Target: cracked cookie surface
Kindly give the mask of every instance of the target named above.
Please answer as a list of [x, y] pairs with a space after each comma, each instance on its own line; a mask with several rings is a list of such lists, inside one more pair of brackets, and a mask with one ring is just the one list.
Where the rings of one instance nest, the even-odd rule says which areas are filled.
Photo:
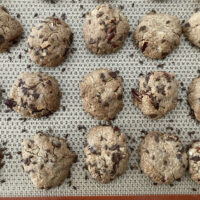
[[184, 149], [183, 146], [179, 140], [178, 136], [171, 134], [165, 134], [157, 132], [151, 132], [146, 135], [144, 139], [141, 143], [138, 150], [139, 150], [140, 162], [140, 167], [144, 173], [152, 179], [155, 183], [162, 184], [170, 184], [175, 180], [180, 178], [184, 175], [188, 165], [187, 154]]
[[169, 54], [178, 46], [180, 42], [180, 38], [182, 30], [178, 17], [162, 14], [158, 14], [154, 12], [151, 12], [145, 16], [140, 19], [138, 26], [137, 26], [135, 32], [134, 30], [133, 38], [137, 45], [144, 55], [153, 59], [159, 59], [164, 58]]
[[32, 28], [30, 35], [29, 35], [26, 43], [28, 47], [28, 51], [31, 59], [36, 65], [40, 66], [51, 67], [55, 67], [62, 63], [67, 56], [69, 51], [70, 46], [72, 42], [72, 33], [70, 27], [63, 21], [57, 18], [51, 17], [49, 17]]
[[130, 28], [127, 20], [125, 16], [121, 14], [120, 10], [116, 8], [112, 8], [110, 5], [106, 4], [101, 4], [96, 7], [93, 11], [86, 16], [86, 18], [83, 29], [84, 37], [87, 48], [94, 53], [99, 54], [106, 54], [113, 53], [119, 50], [122, 46], [123, 45], [126, 38], [129, 33]]
[[18, 38], [22, 35], [23, 30], [21, 25], [17, 20], [10, 16], [7, 10], [2, 6], [0, 6], [0, 53], [7, 51], [13, 44], [17, 43]]
[[15, 111], [25, 116], [30, 117], [36, 118], [49, 115], [56, 111], [59, 107], [59, 106], [61, 95], [58, 84], [55, 78], [40, 72], [32, 73], [28, 72], [24, 72], [26, 73], [21, 74], [14, 83], [11, 89], [9, 98], [5, 102], [6, 105]]
[[200, 91], [199, 93], [200, 89], [200, 77], [198, 77], [194, 79], [193, 80], [190, 85], [189, 87], [188, 96], [188, 102], [191, 108], [194, 112], [195, 117], [199, 122], [200, 120]]
[[117, 114], [117, 113], [121, 111], [123, 107], [123, 82], [122, 78], [118, 75], [118, 72], [113, 72], [109, 70], [105, 69], [97, 69], [99, 70], [95, 70], [90, 73], [86, 75], [80, 84], [80, 90], [82, 101], [83, 109], [87, 112], [92, 116], [100, 120], [104, 120], [107, 121], [113, 119]]
[[144, 77], [140, 79], [139, 90], [139, 91], [136, 89], [132, 89], [133, 101], [134, 105], [138, 107], [142, 112], [144, 115], [150, 117], [148, 118], [157, 119], [163, 117], [163, 116], [176, 107], [177, 103], [178, 93], [178, 83], [176, 79], [175, 78], [175, 74], [162, 71], [154, 71], [156, 72], [151, 72], [149, 73]]
[[196, 12], [198, 13], [193, 14], [188, 21], [184, 24], [183, 28], [183, 32], [186, 38], [193, 44], [198, 47], [200, 47], [200, 12]]
[[115, 127], [107, 126], [96, 126], [91, 128], [87, 137], [87, 144], [84, 150], [86, 157], [85, 161], [89, 171], [92, 177], [96, 180], [102, 183], [107, 183], [114, 179], [125, 172], [127, 168], [129, 157], [129, 153], [127, 148], [125, 135], [120, 132], [119, 128]]
[[71, 152], [68, 148], [64, 139], [51, 136], [38, 131], [33, 137], [29, 139], [25, 139], [22, 144], [22, 155], [23, 167], [26, 173], [28, 173], [35, 187], [39, 189], [49, 189], [55, 187], [59, 185], [69, 176], [70, 170], [72, 163], [76, 160], [76, 155]]
[[191, 179], [195, 181], [198, 184], [200, 184], [200, 141], [197, 141], [193, 143], [188, 152], [189, 160], [189, 172], [191, 176]]

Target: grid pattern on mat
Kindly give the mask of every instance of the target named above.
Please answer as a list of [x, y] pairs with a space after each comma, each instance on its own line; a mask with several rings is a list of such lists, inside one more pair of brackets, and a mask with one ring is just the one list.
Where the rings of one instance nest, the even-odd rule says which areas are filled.
[[[8, 141], [6, 146], [13, 156], [12, 159], [5, 158], [6, 165], [0, 170], [0, 180], [5, 179], [6, 182], [0, 184], [0, 196], [43, 196], [86, 195], [122, 195], [145, 194], [198, 194], [200, 191], [198, 185], [191, 181], [188, 175], [184, 176], [180, 182], [176, 182], [170, 186], [154, 186], [151, 181], [138, 170], [131, 170], [130, 166], [137, 166], [137, 148], [142, 135], [141, 130], [159, 130], [163, 132], [170, 132], [177, 133], [184, 144], [187, 145], [193, 140], [200, 138], [199, 133], [199, 124], [189, 116], [189, 109], [186, 99], [186, 90], [193, 77], [197, 76], [200, 62], [199, 49], [191, 46], [182, 36], [180, 46], [169, 56], [164, 60], [156, 61], [145, 58], [133, 45], [131, 37], [127, 39], [122, 49], [117, 53], [112, 55], [98, 56], [90, 53], [85, 47], [82, 33], [83, 15], [95, 7], [99, 3], [104, 1], [88, 0], [60, 0], [55, 4], [51, 4], [44, 0], [0, 0], [0, 3], [9, 9], [10, 14], [16, 17], [22, 23], [24, 30], [24, 37], [17, 46], [12, 48], [10, 54], [0, 54], [0, 82], [1, 88], [6, 90], [2, 98], [6, 98], [13, 82], [20, 73], [27, 71], [42, 71], [56, 77], [63, 93], [60, 110], [48, 118], [40, 119], [29, 119], [24, 122], [20, 120], [21, 116], [13, 112], [6, 113], [7, 108], [2, 104], [0, 110], [0, 142]], [[124, 79], [124, 108], [113, 123], [113, 125], [117, 125], [128, 137], [128, 144], [130, 148], [134, 149], [131, 153], [128, 170], [125, 174], [109, 184], [104, 185], [97, 183], [89, 177], [87, 171], [83, 169], [84, 164], [83, 145], [85, 138], [85, 134], [77, 129], [77, 125], [85, 125], [88, 129], [100, 123], [83, 112], [79, 95], [79, 90], [78, 85], [85, 74], [100, 67], [104, 67], [114, 70], [119, 70], [121, 75]], [[72, 166], [71, 175], [72, 186], [69, 186], [69, 181], [67, 178], [61, 186], [47, 191], [43, 190], [35, 190], [27, 175], [23, 171], [21, 167], [21, 159], [17, 152], [20, 151], [22, 140], [33, 135], [39, 129], [57, 136], [64, 136], [68, 134], [68, 142], [73, 150], [78, 156], [78, 162]], [[74, 35], [74, 39], [72, 47], [72, 52], [66, 61], [60, 66], [56, 68], [43, 68], [35, 66], [29, 59], [27, 52], [26, 54], [25, 40], [32, 26], [46, 17], [53, 15], [55, 13], [57, 17], [66, 16], [66, 21], [72, 28]], [[179, 82], [183, 82], [183, 86], [179, 85], [179, 98], [184, 100], [182, 103], [179, 102], [177, 107], [165, 117], [159, 120], [153, 121], [143, 117], [140, 111], [132, 105], [131, 92], [131, 87], [137, 87], [140, 72], [144, 74], [150, 71], [157, 70], [158, 64], [165, 64], [163, 70], [174, 72]], [[110, 0], [109, 3], [114, 6], [119, 6], [127, 17], [133, 31], [138, 21], [139, 17], [154, 9], [158, 12], [166, 13], [178, 16], [181, 21], [188, 18], [200, 5], [198, 0], [164, 0], [160, 1], [152, 0]], [[192, 131], [196, 132], [190, 137], [188, 133]], [[23, 133], [23, 129], [28, 130]], [[86, 175], [90, 178], [86, 180]], [[174, 128], [171, 131], [169, 127]]]

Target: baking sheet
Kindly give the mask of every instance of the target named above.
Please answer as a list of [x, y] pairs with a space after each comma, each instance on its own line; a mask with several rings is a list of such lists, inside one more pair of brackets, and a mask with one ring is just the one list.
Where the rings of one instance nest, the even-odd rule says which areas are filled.
[[[200, 59], [199, 53], [199, 49], [191, 46], [182, 35], [180, 46], [170, 55], [164, 60], [157, 61], [145, 58], [133, 45], [131, 37], [127, 38], [125, 44], [121, 50], [115, 54], [102, 56], [98, 56], [90, 53], [86, 48], [83, 39], [82, 28], [85, 13], [95, 8], [99, 4], [105, 1], [89, 0], [59, 0], [55, 3], [46, 0], [0, 0], [0, 4], [5, 6], [9, 11], [11, 15], [17, 17], [22, 24], [24, 29], [24, 35], [17, 46], [10, 49], [10, 53], [5, 53], [0, 55], [0, 83], [1, 89], [4, 89], [3, 98], [6, 98], [14, 81], [20, 73], [27, 71], [35, 72], [41, 71], [53, 76], [58, 80], [61, 90], [63, 94], [60, 109], [48, 118], [22, 120], [20, 115], [14, 112], [7, 112], [8, 109], [2, 103], [0, 107], [0, 143], [9, 142], [4, 146], [12, 155], [12, 159], [9, 159], [10, 156], [5, 156], [5, 165], [0, 171], [0, 182], [5, 179], [5, 183], [0, 183], [0, 197], [13, 196], [59, 196], [92, 195], [125, 195], [148, 194], [199, 194], [200, 190], [198, 185], [191, 181], [188, 175], [184, 176], [180, 182], [174, 182], [173, 185], [168, 185], [155, 186], [138, 168], [138, 158], [136, 150], [143, 134], [141, 130], [158, 130], [163, 132], [174, 133], [178, 134], [182, 142], [187, 145], [193, 140], [200, 139], [199, 130], [199, 124], [189, 116], [189, 109], [186, 99], [186, 94], [188, 86], [192, 79], [198, 75]], [[119, 70], [121, 75], [124, 79], [124, 107], [113, 123], [114, 126], [119, 126], [122, 132], [126, 134], [131, 154], [128, 169], [125, 174], [110, 183], [105, 185], [95, 182], [84, 168], [84, 161], [83, 146], [86, 132], [78, 130], [78, 125], [85, 125], [88, 131], [92, 126], [100, 124], [99, 122], [83, 112], [80, 99], [78, 85], [84, 75], [93, 70], [102, 67], [114, 70]], [[71, 178], [66, 180], [61, 186], [47, 191], [43, 190], [38, 190], [34, 188], [29, 178], [23, 170], [21, 166], [21, 158], [17, 153], [21, 148], [21, 143], [24, 138], [30, 137], [39, 130], [58, 136], [64, 137], [68, 134], [67, 140], [71, 148], [78, 156], [78, 162], [73, 165], [71, 172]], [[25, 41], [32, 26], [41, 20], [51, 15], [55, 15], [64, 19], [70, 26], [74, 34], [74, 40], [72, 46], [71, 53], [65, 62], [57, 68], [44, 68], [35, 66], [30, 60], [26, 52]], [[155, 121], [150, 120], [144, 117], [139, 110], [132, 105], [131, 88], [138, 86], [139, 74], [155, 70], [162, 70], [174, 72], [180, 84], [182, 81], [183, 85], [179, 85], [179, 102], [176, 108], [163, 118]], [[186, 19], [198, 9], [200, 5], [198, 0], [164, 0], [160, 1], [152, 0], [106, 0], [113, 6], [121, 7], [122, 11], [127, 17], [131, 27], [131, 32], [136, 26], [139, 18], [153, 9], [159, 12], [175, 15], [182, 21]]]

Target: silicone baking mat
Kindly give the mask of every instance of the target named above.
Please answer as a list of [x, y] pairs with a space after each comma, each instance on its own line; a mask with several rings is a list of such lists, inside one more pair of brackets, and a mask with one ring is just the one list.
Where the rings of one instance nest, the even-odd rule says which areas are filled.
[[[193, 140], [200, 139], [199, 130], [200, 124], [195, 121], [190, 115], [190, 110], [187, 104], [186, 95], [188, 86], [192, 79], [200, 74], [200, 62], [199, 49], [191, 46], [182, 35], [180, 46], [170, 55], [166, 59], [157, 61], [145, 58], [136, 48], [133, 44], [132, 39], [132, 31], [136, 26], [140, 17], [153, 9], [158, 12], [176, 15], [182, 22], [200, 8], [200, 2], [197, 0], [164, 0], [160, 1], [152, 0], [110, 0], [105, 1], [114, 6], [119, 7], [121, 11], [127, 18], [131, 27], [131, 34], [120, 51], [112, 55], [98, 56], [91, 53], [86, 49], [83, 38], [82, 29], [85, 14], [104, 1], [90, 0], [57, 0], [52, 1], [44, 0], [0, 0], [0, 4], [5, 6], [9, 11], [11, 15], [16, 17], [22, 23], [24, 30], [24, 34], [18, 45], [10, 49], [10, 53], [5, 53], [0, 55], [0, 85], [2, 90], [6, 90], [2, 94], [2, 99], [6, 98], [14, 81], [20, 73], [27, 71], [35, 72], [41, 71], [53, 76], [58, 80], [63, 95], [60, 109], [50, 117], [39, 119], [30, 119], [24, 120], [23, 117], [16, 113], [11, 111], [2, 103], [0, 107], [0, 139], [1, 147], [7, 148], [4, 160], [5, 164], [0, 171], [0, 197], [19, 196], [79, 196], [102, 195], [138, 195], [171, 194], [199, 194], [200, 187], [192, 181], [187, 173], [179, 182], [177, 181], [170, 185], [155, 185], [142, 173], [138, 167], [138, 161], [137, 148], [139, 143], [144, 135], [144, 131], [153, 130], [177, 134], [184, 145], [188, 145]], [[114, 70], [119, 70], [121, 75], [124, 79], [124, 106], [123, 110], [112, 123], [114, 126], [118, 126], [122, 132], [126, 134], [129, 147], [131, 154], [128, 169], [125, 174], [110, 183], [105, 185], [95, 182], [84, 168], [84, 161], [83, 146], [87, 132], [92, 126], [100, 124], [98, 120], [93, 119], [87, 114], [83, 112], [79, 92], [79, 83], [85, 75], [91, 71], [101, 67], [103, 67]], [[21, 143], [24, 138], [29, 138], [39, 130], [58, 136], [65, 137], [71, 148], [78, 156], [78, 162], [73, 165], [71, 172], [71, 178], [66, 180], [61, 186], [48, 190], [38, 190], [33, 187], [32, 183], [21, 167], [21, 157], [17, 154], [21, 149]], [[47, 68], [37, 67], [30, 61], [25, 44], [26, 39], [32, 26], [47, 17], [53, 15], [62, 18], [71, 26], [74, 34], [74, 40], [71, 49], [71, 53], [65, 62], [57, 68]], [[174, 72], [179, 82], [179, 101], [177, 107], [163, 118], [155, 121], [147, 119], [132, 104], [131, 88], [138, 86], [138, 81], [141, 75], [153, 70], [162, 70]], [[87, 131], [78, 129], [79, 125], [87, 127]]]

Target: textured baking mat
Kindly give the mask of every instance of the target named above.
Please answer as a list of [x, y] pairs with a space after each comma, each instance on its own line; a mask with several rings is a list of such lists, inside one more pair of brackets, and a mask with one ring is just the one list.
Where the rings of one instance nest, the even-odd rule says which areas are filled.
[[[178, 134], [182, 142], [187, 145], [193, 140], [200, 138], [199, 133], [200, 124], [193, 120], [189, 114], [189, 109], [186, 99], [186, 94], [188, 86], [192, 79], [198, 75], [200, 59], [199, 54], [199, 49], [193, 47], [182, 37], [180, 46], [170, 55], [164, 60], [157, 61], [145, 58], [133, 45], [131, 37], [127, 38], [124, 46], [118, 53], [99, 57], [99, 56], [92, 54], [85, 48], [82, 32], [82, 28], [85, 13], [96, 7], [97, 3], [101, 3], [104, 1], [88, 0], [58, 0], [55, 4], [50, 1], [40, 0], [0, 0], [0, 4], [8, 8], [10, 14], [16, 17], [22, 23], [24, 30], [24, 35], [17, 46], [10, 49], [10, 53], [0, 54], [0, 81], [1, 89], [5, 90], [2, 98], [6, 98], [13, 82], [20, 73], [27, 71], [42, 71], [56, 77], [63, 93], [60, 110], [48, 118], [38, 119], [28, 119], [24, 121], [21, 116], [14, 112], [8, 112], [6, 107], [2, 103], [0, 110], [0, 141], [7, 150], [13, 156], [5, 156], [5, 165], [0, 171], [0, 196], [65, 196], [84, 195], [125, 195], [148, 194], [199, 194], [200, 190], [199, 186], [190, 180], [188, 175], [184, 176], [180, 182], [175, 182], [171, 185], [165, 186], [154, 185], [138, 168], [137, 160], [138, 162], [137, 150], [138, 144], [144, 134], [142, 130], [159, 130], [163, 132], [174, 133]], [[124, 175], [118, 178], [109, 184], [104, 185], [97, 183], [91, 179], [88, 173], [84, 168], [84, 159], [83, 148], [86, 132], [78, 130], [78, 125], [84, 125], [88, 130], [99, 122], [83, 112], [80, 99], [78, 85], [85, 74], [100, 67], [104, 67], [114, 70], [119, 70], [121, 75], [124, 79], [124, 106], [123, 110], [112, 124], [120, 127], [121, 131], [126, 134], [128, 143], [131, 153], [128, 169]], [[21, 164], [21, 158], [17, 153], [21, 148], [21, 143], [23, 139], [32, 136], [38, 129], [59, 136], [66, 137], [71, 148], [78, 156], [78, 162], [73, 165], [71, 172], [71, 178], [66, 180], [61, 186], [47, 191], [43, 190], [36, 190], [28, 177], [22, 169]], [[72, 28], [74, 35], [74, 39], [70, 54], [68, 58], [63, 64], [56, 68], [43, 68], [35, 66], [29, 59], [25, 45], [25, 40], [32, 26], [41, 20], [51, 15], [55, 15], [64, 19]], [[176, 108], [165, 117], [159, 120], [153, 121], [144, 117], [139, 110], [132, 105], [131, 88], [138, 86], [139, 75], [155, 70], [164, 70], [174, 72], [179, 82], [179, 102]], [[133, 31], [140, 17], [153, 9], [159, 12], [166, 13], [178, 16], [182, 22], [185, 18], [186, 19], [200, 7], [199, 0], [164, 0], [160, 1], [150, 0], [115, 0], [108, 1], [111, 5], [119, 7], [127, 17]]]

